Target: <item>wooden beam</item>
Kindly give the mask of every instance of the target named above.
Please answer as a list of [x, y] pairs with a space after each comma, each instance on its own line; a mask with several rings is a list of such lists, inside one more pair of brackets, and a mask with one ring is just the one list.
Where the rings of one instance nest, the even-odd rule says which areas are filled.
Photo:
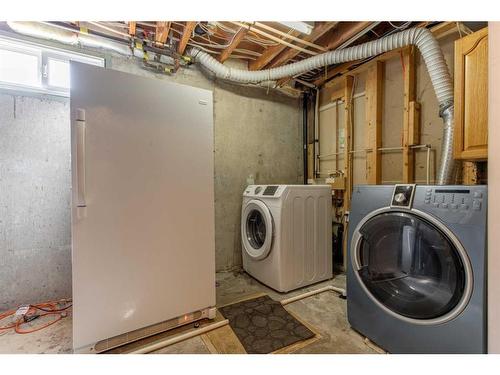
[[380, 61], [376, 61], [368, 69], [365, 86], [365, 95], [366, 103], [365, 107], [367, 131], [367, 147], [372, 150], [367, 153], [367, 166], [366, 171], [368, 184], [381, 184], [381, 160], [379, 148], [381, 147], [383, 99], [383, 83], [384, 63]]
[[[248, 66], [249, 70], [253, 70], [253, 71], [262, 69], [265, 66], [274, 58], [283, 51], [287, 48], [287, 46], [280, 44], [273, 46], [269, 47], [255, 60], [249, 62]], [[295, 36], [300, 35], [300, 32], [296, 31], [290, 34]]]
[[223, 50], [218, 59], [222, 63], [228, 59], [232, 53], [243, 39], [249, 30], [245, 28], [240, 28], [234, 36], [229, 46]]
[[430, 28], [430, 30], [434, 35], [435, 36], [447, 34], [447, 33], [455, 28], [457, 32], [458, 31], [456, 22], [442, 22], [437, 25]]
[[[344, 214], [350, 209], [350, 205], [352, 192], [352, 153], [350, 152], [352, 149], [352, 141], [351, 126], [353, 118], [352, 96], [354, 81], [354, 77], [346, 74], [344, 82], [344, 105], [345, 111], [343, 128], [345, 141], [344, 152], [344, 169], [345, 185], [343, 206]], [[343, 253], [344, 270], [347, 270], [347, 241], [348, 233], [347, 222], [344, 230]]]
[[465, 185], [475, 185], [479, 183], [478, 163], [476, 162], [468, 161], [464, 161], [462, 164], [462, 183]]
[[185, 49], [195, 27], [197, 22], [191, 21], [187, 21], [184, 27], [184, 29], [183, 33], [179, 42], [177, 51], [180, 55], [184, 54]]
[[372, 22], [368, 22], [362, 21], [364, 22], [354, 22], [351, 24], [345, 24], [339, 25], [339, 27], [335, 29], [325, 47], [329, 50], [333, 50], [340, 46], [347, 41], [352, 38], [372, 24]]
[[171, 22], [163, 21], [157, 21], [156, 23], [155, 42], [156, 42], [160, 44], [165, 44], [168, 38], [168, 36], [170, 29]]
[[135, 36], [136, 30], [136, 21], [129, 21], [128, 24], [129, 29], [129, 33], [131, 36]]
[[227, 21], [240, 27], [246, 28], [250, 31], [254, 32], [263, 36], [269, 39], [282, 44], [289, 47], [313, 56], [318, 54], [318, 52], [309, 50], [284, 40], [285, 38], [281, 39], [275, 36], [261, 30], [250, 24], [243, 23], [235, 21]]
[[410, 147], [415, 144], [415, 135], [418, 135], [419, 125], [418, 127], [417, 110], [418, 104], [415, 104], [416, 79], [415, 72], [416, 55], [414, 46], [409, 46], [404, 49], [402, 53], [403, 61], [404, 93], [404, 106], [403, 129], [403, 183], [412, 183], [415, 177], [414, 164], [414, 150]]
[[279, 30], [269, 26], [260, 22], [254, 22], [255, 25], [268, 31], [270, 31], [283, 37], [286, 39], [289, 39], [298, 43], [301, 44], [314, 48], [322, 52], [327, 52], [326, 48], [317, 44], [315, 44], [307, 39], [307, 37], [302, 39], [288, 33], [285, 33]]
[[313, 84], [316, 86], [320, 86], [325, 82], [329, 80], [338, 75], [341, 75], [347, 73], [351, 67], [362, 61], [360, 60], [356, 60], [358, 61], [349, 62], [339, 65], [327, 70], [325, 75], [322, 76], [314, 81]]
[[[314, 28], [310, 35], [307, 35], [304, 39], [305, 41], [313, 43], [314, 42], [336, 26], [339, 22], [324, 22]], [[285, 64], [290, 60], [297, 56], [301, 52], [297, 50], [289, 49], [284, 51], [278, 56], [275, 59], [269, 66], [270, 68], [278, 66]]]
[[[349, 25], [348, 29], [344, 24], [338, 28], [329, 39], [327, 49], [330, 50], [337, 48], [372, 24], [371, 22], [355, 22], [353, 25]], [[294, 51], [289, 50], [282, 53], [277, 59], [273, 61], [270, 67], [273, 67], [284, 64], [297, 55]], [[318, 86], [340, 73], [334, 69], [332, 72], [316, 80], [314, 84]], [[358, 61], [346, 63], [340, 66], [346, 71], [352, 66], [360, 62]], [[285, 78], [278, 81], [277, 85], [281, 86], [287, 83], [291, 78]], [[326, 32], [320, 35], [323, 36]]]

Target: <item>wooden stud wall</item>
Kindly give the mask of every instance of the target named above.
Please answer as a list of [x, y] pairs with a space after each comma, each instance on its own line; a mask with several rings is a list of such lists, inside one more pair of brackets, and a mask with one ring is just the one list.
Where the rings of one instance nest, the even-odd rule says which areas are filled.
[[420, 117], [420, 104], [415, 101], [416, 81], [415, 69], [416, 59], [415, 46], [405, 47], [402, 53], [404, 84], [404, 106], [403, 129], [403, 183], [410, 183], [414, 182], [415, 176], [414, 164], [415, 156], [415, 151], [411, 146], [419, 143], [420, 133], [419, 119]]
[[367, 184], [381, 184], [381, 158], [379, 148], [381, 147], [382, 133], [383, 90], [383, 83], [384, 63], [381, 61], [375, 61], [368, 70], [365, 87], [366, 111], [367, 144], [369, 149], [367, 153]]
[[[347, 213], [350, 208], [351, 197], [352, 193], [352, 153], [350, 152], [352, 149], [352, 136], [351, 131], [353, 127], [353, 109], [352, 105], [353, 99], [354, 76], [348, 75], [344, 77], [344, 93], [343, 97], [344, 101], [344, 109], [345, 111], [343, 129], [344, 127], [345, 146], [344, 144], [345, 186], [343, 200], [344, 198], [343, 204], [344, 214]], [[343, 248], [343, 254], [344, 270], [347, 270], [347, 234], [347, 222], [344, 229]]]
[[344, 210], [346, 211], [350, 206], [350, 201], [352, 190], [352, 156], [351, 152], [352, 138], [352, 133], [351, 135], [353, 116], [352, 97], [354, 81], [354, 77], [350, 75], [345, 76], [344, 89], [344, 107], [345, 113], [343, 125], [344, 129], [345, 147], [344, 145], [345, 180], [344, 203]]

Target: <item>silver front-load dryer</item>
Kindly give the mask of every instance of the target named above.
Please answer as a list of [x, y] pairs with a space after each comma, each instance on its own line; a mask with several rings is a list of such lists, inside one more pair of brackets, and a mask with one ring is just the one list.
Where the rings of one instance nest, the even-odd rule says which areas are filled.
[[487, 191], [486, 186], [421, 186], [411, 185], [375, 186], [354, 186], [349, 224], [349, 261], [347, 277], [347, 290], [348, 320], [353, 328], [391, 353], [486, 353], [486, 277], [485, 272], [486, 250], [486, 225]]

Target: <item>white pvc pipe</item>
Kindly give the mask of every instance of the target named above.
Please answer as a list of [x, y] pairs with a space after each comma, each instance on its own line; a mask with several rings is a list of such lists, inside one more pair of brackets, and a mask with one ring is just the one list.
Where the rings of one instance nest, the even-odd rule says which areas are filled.
[[126, 354], [144, 354], [152, 352], [163, 348], [177, 343], [197, 336], [211, 331], [229, 324], [229, 322], [227, 319], [222, 321], [214, 323], [187, 333], [178, 335], [144, 347], [134, 350]]
[[342, 288], [331, 286], [327, 286], [311, 291], [280, 301], [280, 302], [283, 306], [297, 301], [314, 295], [329, 291], [333, 291], [338, 293], [345, 297], [346, 295], [346, 290]]

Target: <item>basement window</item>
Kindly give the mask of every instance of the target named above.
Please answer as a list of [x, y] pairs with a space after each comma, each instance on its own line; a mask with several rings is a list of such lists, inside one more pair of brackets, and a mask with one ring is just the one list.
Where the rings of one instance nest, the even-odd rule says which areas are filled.
[[70, 82], [70, 61], [76, 61], [93, 65], [104, 67], [104, 59], [99, 57], [92, 56], [44, 46], [32, 43], [4, 37], [0, 37], [0, 88], [21, 91], [34, 92], [62, 96], [69, 96]]

